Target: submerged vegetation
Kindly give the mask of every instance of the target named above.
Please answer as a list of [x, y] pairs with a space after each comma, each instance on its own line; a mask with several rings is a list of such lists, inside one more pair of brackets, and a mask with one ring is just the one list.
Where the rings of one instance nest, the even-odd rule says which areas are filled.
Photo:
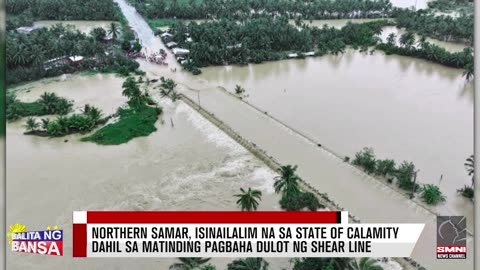
[[299, 259], [293, 259], [293, 270], [368, 270], [381, 270], [384, 268], [379, 265], [377, 260], [370, 258], [361, 258], [358, 262], [356, 258], [303, 258]]
[[307, 209], [311, 211], [316, 211], [320, 208], [325, 208], [320, 203], [314, 193], [309, 192], [305, 192], [301, 190], [299, 184], [300, 178], [296, 174], [297, 166], [287, 165], [280, 168], [280, 176], [276, 177], [274, 184], [275, 192], [281, 194], [281, 198], [280, 203], [281, 208], [288, 211], [298, 211], [302, 210]]
[[47, 118], [41, 119], [41, 123], [37, 122], [35, 118], [31, 117], [27, 118], [25, 126], [26, 130], [25, 134], [30, 135], [58, 137], [76, 133], [85, 133], [94, 129], [95, 127], [108, 121], [109, 117], [102, 118], [102, 112], [97, 108], [88, 104], [86, 104], [81, 114], [74, 114], [67, 116], [58, 116], [54, 121]]
[[8, 68], [7, 77], [7, 85], [15, 84], [82, 70], [96, 70], [102, 72], [115, 72], [126, 76], [130, 73], [136, 71], [139, 66], [138, 63], [127, 57], [125, 51], [132, 50], [132, 41], [136, 37], [129, 31], [123, 16], [117, 6], [111, 1], [79, 1], [75, 0], [61, 1], [49, 1], [14, 0], [8, 2], [9, 17], [24, 16], [35, 19], [100, 19], [121, 20], [123, 32], [117, 23], [112, 22], [108, 30], [101, 28], [95, 28], [88, 35], [60, 24], [55, 25], [50, 28], [35, 29], [26, 33], [15, 30], [18, 26], [32, 25], [30, 21], [21, 21], [11, 27], [6, 38], [6, 63]]
[[39, 99], [33, 102], [23, 102], [19, 101], [13, 93], [7, 94], [6, 103], [6, 119], [9, 121], [13, 121], [23, 117], [32, 116], [37, 116], [50, 115], [55, 114], [64, 115], [70, 112], [73, 106], [73, 102], [66, 99], [58, 96], [54, 93], [45, 92], [45, 93], [41, 95]]
[[156, 131], [155, 123], [162, 112], [162, 108], [155, 105], [151, 106], [146, 104], [150, 99], [141, 91], [137, 83], [133, 77], [129, 77], [123, 84], [123, 95], [129, 98], [127, 106], [119, 108], [116, 115], [119, 119], [115, 122], [107, 125], [88, 137], [82, 138], [82, 141], [89, 141], [104, 145], [116, 145], [125, 143], [136, 137], [147, 136]]

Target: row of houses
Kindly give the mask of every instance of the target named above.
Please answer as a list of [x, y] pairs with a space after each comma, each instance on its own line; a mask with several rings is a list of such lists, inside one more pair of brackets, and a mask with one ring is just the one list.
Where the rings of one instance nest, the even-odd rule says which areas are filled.
[[[188, 49], [183, 48], [179, 48], [177, 43], [173, 40], [173, 36], [170, 32], [165, 32], [160, 35], [161, 39], [164, 43], [167, 48], [171, 50], [175, 57], [177, 61], [183, 65], [183, 64], [187, 63], [188, 56], [190, 52]], [[191, 43], [192, 39], [189, 37], [187, 37], [186, 41]]]
[[85, 60], [83, 56], [61, 56], [63, 57], [59, 57], [48, 60], [43, 63], [44, 69], [47, 70], [57, 67], [68, 65], [77, 66], [83, 63], [84, 61]]

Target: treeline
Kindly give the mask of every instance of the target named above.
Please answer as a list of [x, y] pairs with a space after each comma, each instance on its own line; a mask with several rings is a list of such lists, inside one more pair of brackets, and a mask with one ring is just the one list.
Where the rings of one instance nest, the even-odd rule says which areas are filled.
[[427, 3], [429, 8], [441, 10], [439, 11], [447, 11], [456, 10], [460, 8], [464, 8], [466, 7], [471, 8], [471, 12], [473, 12], [473, 0], [437, 0], [433, 1], [430, 1]]
[[[35, 30], [28, 34], [13, 32], [9, 32], [6, 38], [7, 85], [39, 79], [45, 77], [57, 76], [66, 73], [70, 73], [80, 70], [95, 69], [105, 72], [116, 72], [126, 75], [134, 71], [139, 67], [138, 63], [126, 57], [118, 47], [121, 40], [111, 42], [104, 40], [106, 33], [105, 29], [98, 28], [94, 29], [91, 34], [85, 34], [78, 31], [71, 31], [59, 23], [49, 29], [45, 28]], [[67, 57], [76, 55], [84, 57], [84, 61], [80, 64], [74, 66], [69, 63]], [[110, 34], [120, 36], [120, 31], [118, 26], [114, 26]], [[57, 58], [63, 58], [63, 60], [56, 60], [49, 63], [48, 61]]]
[[469, 80], [473, 73], [473, 68], [474, 62], [473, 53], [473, 49], [469, 47], [460, 52], [450, 52], [443, 48], [431, 43], [427, 42], [425, 38], [422, 38], [416, 41], [413, 33], [408, 32], [399, 37], [400, 42], [400, 46], [396, 46], [396, 36], [391, 34], [388, 38], [388, 42], [378, 44], [377, 48], [386, 52], [386, 54], [395, 54], [419, 58], [438, 63], [449, 67], [466, 69], [464, 74]]
[[[326, 26], [322, 28], [312, 27], [305, 25], [300, 29], [289, 23], [288, 19], [284, 17], [272, 18], [267, 16], [245, 20], [242, 24], [232, 20], [224, 19], [217, 21], [211, 21], [200, 24], [193, 22], [187, 25], [180, 22], [174, 25], [171, 30], [174, 36], [174, 40], [181, 46], [190, 49], [190, 58], [195, 65], [201, 67], [212, 65], [258, 63], [266, 61], [283, 59], [287, 57], [288, 52], [301, 52], [316, 51], [317, 55], [331, 53], [336, 54], [342, 52], [347, 46], [364, 47], [375, 45], [378, 39], [376, 35], [380, 33], [383, 26], [390, 25], [390, 21], [384, 20], [360, 24], [349, 23], [341, 29]], [[192, 42], [187, 40], [187, 36], [191, 36]]]
[[474, 13], [468, 14], [464, 13], [457, 17], [454, 17], [446, 15], [442, 15], [438, 16], [433, 13], [423, 10], [416, 11], [406, 10], [396, 10], [395, 15], [397, 22], [397, 27], [405, 28], [411, 31], [414, 31], [420, 35], [423, 35], [446, 41], [467, 42], [473, 45], [474, 29]]
[[56, 0], [9, 0], [6, 1], [7, 23], [6, 27], [7, 31], [12, 30], [20, 26], [31, 25], [34, 20], [118, 20], [119, 17], [116, 4], [110, 0], [64, 0], [60, 1]]
[[58, 96], [54, 93], [45, 92], [45, 93], [41, 95], [39, 99], [33, 102], [22, 102], [17, 99], [14, 93], [7, 94], [6, 103], [6, 119], [9, 121], [13, 121], [23, 117], [30, 116], [37, 116], [50, 115], [57, 114], [64, 115], [70, 112], [73, 106], [73, 102], [66, 99]]
[[164, 18], [193, 19], [216, 19], [228, 17], [238, 19], [250, 16], [251, 14], [280, 15], [285, 16], [292, 19], [300, 16], [305, 19], [329, 19], [352, 18], [372, 18], [385, 17], [389, 16], [392, 9], [392, 5], [389, 0], [327, 0], [305, 1], [283, 0], [223, 0], [183, 1], [171, 0], [167, 1], [163, 0], [129, 0], [141, 14], [151, 19]]

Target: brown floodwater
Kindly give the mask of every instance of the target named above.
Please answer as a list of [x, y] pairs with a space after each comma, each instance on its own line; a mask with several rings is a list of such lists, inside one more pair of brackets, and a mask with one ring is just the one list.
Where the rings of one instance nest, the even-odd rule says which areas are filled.
[[[150, 94], [159, 101], [165, 111], [156, 125], [158, 130], [149, 136], [135, 139], [128, 143], [116, 146], [104, 146], [78, 141], [83, 135], [72, 135], [60, 138], [44, 138], [23, 135], [25, 118], [7, 125], [7, 137], [7, 224], [23, 223], [33, 230], [55, 225], [64, 230], [65, 239], [71, 239], [71, 214], [74, 210], [237, 210], [233, 195], [238, 193], [240, 187], [250, 187], [262, 190], [263, 196], [259, 208], [263, 210], [279, 210], [278, 199], [273, 190], [273, 171], [192, 109], [182, 102], [173, 103], [165, 98], [160, 100], [158, 90], [149, 89]], [[74, 100], [76, 112], [84, 104], [89, 103], [99, 107], [106, 113], [111, 113], [126, 101], [121, 95], [121, 84], [125, 79], [110, 75], [71, 75], [35, 82], [13, 89], [22, 101], [34, 100], [45, 91], [54, 92]], [[166, 269], [175, 259], [130, 259], [72, 260], [71, 255], [71, 241], [64, 241], [64, 257], [57, 258], [7, 252], [8, 269], [156, 269]], [[276, 267], [289, 265], [287, 259], [269, 260]], [[213, 264], [223, 267], [231, 260], [227, 259], [214, 259]], [[172, 128], [170, 118], [174, 124]]]
[[113, 21], [95, 21], [73, 20], [68, 20], [64, 21], [56, 20], [40, 20], [42, 21], [38, 21], [34, 22], [34, 25], [49, 28], [57, 24], [62, 24], [67, 27], [73, 27], [78, 30], [84, 33], [88, 33], [95, 28], [101, 27], [107, 30], [109, 29], [110, 25]]
[[[424, 181], [438, 181], [440, 174], [445, 174], [441, 186], [443, 192], [449, 196], [447, 203], [433, 210], [446, 214], [466, 214], [470, 231], [473, 226], [473, 204], [456, 194], [455, 190], [470, 181], [465, 173], [461, 175], [464, 160], [473, 150], [473, 107], [471, 86], [464, 86], [461, 71], [411, 58], [384, 55], [378, 51], [372, 56], [350, 51], [341, 57], [330, 56], [300, 60], [291, 60], [239, 67], [234, 66], [206, 68], [203, 75], [194, 76], [181, 72], [171, 72], [166, 68], [141, 61], [142, 69], [147, 70], [152, 77], [166, 75], [180, 82], [179, 90], [193, 99], [241, 134], [284, 164], [299, 164], [298, 173], [316, 188], [327, 193], [337, 202], [365, 222], [425, 222], [426, 227], [411, 257], [430, 269], [472, 269], [473, 263], [471, 256], [461, 262], [438, 261], [435, 256], [435, 215], [421, 207], [418, 203], [407, 199], [387, 185], [372, 178], [343, 162], [333, 154], [319, 147], [292, 130], [273, 120], [269, 115], [273, 115], [304, 133], [317, 138], [326, 146], [338, 153], [351, 155], [366, 145], [374, 147], [380, 157], [414, 161], [422, 170], [419, 176]], [[151, 44], [154, 49], [164, 48], [139, 14], [122, 0], [116, 0], [127, 18], [145, 44]], [[267, 111], [268, 115], [225, 93], [222, 88], [231, 91], [236, 83], [247, 88], [248, 101]], [[403, 134], [410, 129], [406, 139], [394, 134], [379, 136], [392, 129]], [[435, 157], [437, 146], [448, 150]], [[178, 67], [169, 53], [169, 65]], [[472, 250], [472, 238], [468, 238], [468, 247]], [[447, 148], [455, 143], [459, 143], [458, 148]], [[452, 133], [465, 139], [460, 142]], [[387, 115], [393, 119], [388, 122], [383, 115]], [[409, 153], [404, 148], [414, 149]], [[366, 115], [373, 119], [362, 119]], [[431, 141], [440, 143], [432, 146]], [[440, 160], [435, 166], [433, 160]], [[366, 142], [357, 139], [367, 138]], [[372, 139], [364, 134], [373, 135]]]

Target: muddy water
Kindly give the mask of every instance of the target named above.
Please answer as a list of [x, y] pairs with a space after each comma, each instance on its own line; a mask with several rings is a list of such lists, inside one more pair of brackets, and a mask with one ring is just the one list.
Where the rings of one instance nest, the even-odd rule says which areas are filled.
[[342, 56], [328, 56], [303, 60], [284, 61], [241, 67], [213, 67], [204, 69], [201, 78], [224, 87], [232, 92], [237, 83], [247, 89], [246, 100], [331, 149], [340, 155], [353, 157], [355, 153], [365, 146], [373, 147], [380, 158], [394, 158], [398, 163], [404, 160], [413, 161], [420, 170], [419, 177], [423, 183], [439, 184], [439, 178], [443, 173], [443, 179], [440, 185], [442, 190], [448, 197], [447, 203], [438, 209], [443, 213], [472, 215], [473, 207], [472, 203], [457, 195], [456, 190], [466, 184], [470, 184], [470, 179], [466, 174], [463, 164], [465, 159], [473, 150], [473, 89], [471, 84], [465, 85], [461, 70], [451, 69], [406, 57], [386, 56], [380, 52], [370, 55], [350, 51]]
[[[436, 39], [430, 38], [425, 39], [429, 42], [445, 49], [452, 52], [457, 52], [461, 51], [465, 48], [468, 47], [467, 45], [462, 43], [448, 42], [443, 41]], [[406, 29], [400, 29], [394, 26], [390, 26], [388, 27], [384, 27], [380, 37], [384, 43], [385, 42], [387, 41], [388, 35], [392, 33], [396, 35], [397, 46], [399, 44], [400, 36], [408, 31], [404, 30]], [[415, 34], [415, 40], [417, 41], [421, 38], [419, 35]]]
[[101, 27], [105, 29], [105, 30], [109, 29], [110, 25], [112, 21], [93, 21], [71, 20], [63, 21], [55, 20], [41, 20], [43, 21], [38, 21], [34, 22], [34, 25], [45, 27], [49, 28], [59, 23], [64, 25], [68, 27], [73, 27], [78, 30], [85, 33], [88, 33], [95, 28]]
[[[80, 135], [49, 139], [23, 135], [22, 120], [7, 125], [7, 205], [8, 211], [7, 224], [23, 223], [32, 229], [41, 229], [49, 225], [56, 225], [65, 230], [65, 239], [71, 239], [71, 210], [93, 209], [106, 210], [236, 210], [234, 194], [238, 193], [240, 187], [251, 187], [259, 189], [264, 193], [259, 208], [265, 210], [278, 210], [278, 198], [273, 191], [273, 172], [252, 155], [182, 102], [174, 104], [163, 98], [160, 102], [164, 109], [162, 120], [156, 122], [158, 131], [147, 137], [138, 138], [120, 146], [101, 146], [91, 143], [78, 142]], [[20, 100], [34, 100], [45, 91], [51, 91], [75, 100], [77, 104], [90, 103], [100, 107], [107, 113], [124, 103], [120, 86], [124, 79], [109, 75], [80, 76], [76, 75], [54, 80], [35, 82], [16, 89]], [[7, 252], [8, 269], [166, 269], [174, 260], [159, 259], [103, 260], [71, 260], [71, 241], [65, 241], [64, 257], [55, 258]], [[288, 265], [288, 259], [270, 260], [275, 269]], [[212, 261], [223, 269], [230, 259], [217, 259]], [[154, 89], [149, 92], [155, 98], [160, 98]], [[169, 123], [171, 118], [175, 126]]]
[[[454, 100], [465, 103], [465, 107], [459, 106], [448, 108], [448, 112], [458, 112], [467, 118], [459, 120], [462, 126], [471, 121], [471, 111], [472, 103], [468, 90], [462, 92], [458, 87], [460, 71], [444, 69], [429, 63], [408, 58], [379, 56], [373, 57], [351, 52], [341, 57], [329, 57], [296, 61], [285, 61], [242, 67], [217, 67], [205, 69], [203, 75], [195, 77], [182, 72], [170, 73], [167, 69], [141, 61], [142, 67], [157, 77], [167, 74], [180, 83], [179, 89], [229, 125], [247, 139], [254, 142], [283, 164], [299, 164], [299, 174], [318, 189], [329, 194], [337, 202], [365, 222], [420, 222], [426, 224], [425, 231], [411, 256], [429, 269], [473, 269], [472, 257], [462, 262], [439, 261], [435, 258], [436, 232], [434, 215], [384, 184], [367, 176], [301, 136], [244, 103], [220, 90], [222, 86], [231, 90], [236, 83], [246, 86], [252, 102], [267, 102], [267, 99], [253, 98], [257, 95], [270, 95], [269, 104], [261, 106], [272, 114], [293, 116], [297, 126], [302, 124], [304, 131], [317, 123], [336, 124], [329, 128], [321, 129], [323, 143], [328, 136], [343, 146], [336, 151], [351, 147], [355, 151], [364, 146], [364, 142], [359, 143], [359, 147], [350, 146], [358, 134], [363, 132], [374, 134], [371, 130], [366, 131], [360, 123], [372, 124], [374, 120], [364, 121], [358, 116], [366, 112], [373, 116], [404, 111], [407, 117], [386, 123], [374, 118], [379, 124], [372, 130], [381, 131], [391, 129], [401, 131], [398, 125], [405, 122], [405, 118], [413, 120], [410, 129], [429, 133], [435, 123], [416, 122], [419, 115], [412, 113], [422, 107], [421, 113], [432, 116], [441, 109], [431, 106], [439, 100], [444, 100], [443, 92], [454, 91]], [[139, 34], [140, 39], [158, 49], [159, 43], [140, 16], [122, 0], [117, 0], [130, 23]], [[418, 83], [406, 78], [408, 76], [431, 76], [432, 80], [420, 85], [434, 85], [433, 80], [439, 80], [447, 86], [417, 91]], [[442, 207], [438, 210], [449, 212], [466, 208], [470, 229], [472, 225], [471, 203], [453, 198], [456, 204]], [[466, 142], [460, 145], [460, 149], [450, 149], [463, 166], [463, 160], [472, 150], [472, 139], [468, 137]], [[448, 136], [455, 128], [445, 129], [441, 136], [435, 133], [431, 139], [438, 141], [456, 139]], [[421, 100], [418, 104], [404, 103], [404, 106], [391, 108], [389, 98], [399, 102]], [[382, 138], [388, 147], [401, 148], [402, 144], [395, 140]], [[334, 95], [341, 94], [357, 97], [360, 101], [350, 99], [346, 104]], [[351, 123], [359, 126], [349, 133], [338, 132], [345, 124], [349, 130]], [[415, 149], [398, 159], [412, 159], [412, 154], [422, 152]], [[439, 118], [450, 119], [457, 114], [444, 112]], [[420, 148], [425, 142], [410, 140], [407, 145], [412, 144]], [[464, 175], [455, 185], [455, 189], [468, 181]], [[316, 68], [310, 65], [312, 61], [327, 61]], [[458, 131], [470, 136], [471, 127]], [[383, 94], [376, 85], [389, 86]], [[392, 151], [383, 149], [388, 157], [395, 157]], [[313, 87], [318, 93], [311, 94], [304, 91]], [[304, 103], [307, 111], [298, 110], [298, 105]], [[282, 93], [290, 93], [288, 102], [282, 97]], [[320, 107], [331, 108], [326, 112], [319, 113]], [[348, 78], [343, 69], [351, 67]], [[357, 60], [358, 56], [362, 59], [370, 59], [370, 63]], [[383, 71], [390, 66], [395, 68], [390, 72]], [[470, 251], [473, 244], [469, 237], [468, 244]], [[382, 72], [370, 72], [374, 69], [382, 69]], [[375, 139], [365, 145], [379, 141]], [[374, 108], [380, 105], [381, 111]], [[171, 60], [170, 65], [177, 65]], [[438, 158], [430, 154], [433, 159]]]

